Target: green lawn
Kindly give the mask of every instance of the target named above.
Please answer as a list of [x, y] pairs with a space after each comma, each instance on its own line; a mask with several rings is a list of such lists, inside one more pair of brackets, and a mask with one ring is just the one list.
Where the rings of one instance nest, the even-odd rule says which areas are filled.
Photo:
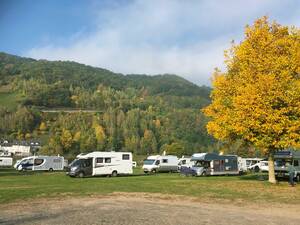
[[259, 175], [207, 177], [183, 177], [178, 174], [167, 174], [143, 175], [138, 169], [133, 176], [111, 178], [105, 177], [101, 177], [85, 178], [81, 179], [68, 177], [62, 172], [57, 172], [53, 173], [45, 172], [34, 173], [30, 172], [17, 172], [11, 169], [0, 169], [0, 204], [27, 199], [42, 197], [79, 196], [93, 195], [98, 194], [103, 195], [115, 192], [140, 192], [170, 194], [183, 195], [207, 199], [225, 199], [233, 201], [262, 202], [268, 201], [278, 203], [285, 203], [300, 204], [300, 187], [293, 188], [288, 186], [287, 182], [283, 181], [276, 185], [272, 185], [265, 181], [259, 181]]

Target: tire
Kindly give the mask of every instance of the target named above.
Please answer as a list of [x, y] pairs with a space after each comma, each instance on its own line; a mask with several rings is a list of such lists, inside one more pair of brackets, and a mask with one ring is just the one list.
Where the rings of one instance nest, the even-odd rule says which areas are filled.
[[254, 168], [254, 172], [258, 173], [259, 171], [260, 173], [260, 170], [258, 166], [257, 166]]
[[84, 177], [84, 173], [83, 172], [79, 172], [78, 176], [79, 178], [83, 178]]
[[203, 172], [202, 172], [201, 176], [207, 176], [206, 171], [205, 171]]
[[49, 172], [53, 172], [53, 168], [51, 168], [50, 167]]
[[113, 171], [112, 173], [112, 177], [117, 177], [118, 174], [117, 171]]
[[23, 167], [21, 171], [23, 172], [26, 172], [26, 169], [24, 168]]
[[296, 178], [296, 182], [299, 183], [300, 181], [300, 174], [297, 174]]
[[155, 174], [156, 173], [156, 169], [152, 169], [154, 170], [151, 170], [151, 173]]

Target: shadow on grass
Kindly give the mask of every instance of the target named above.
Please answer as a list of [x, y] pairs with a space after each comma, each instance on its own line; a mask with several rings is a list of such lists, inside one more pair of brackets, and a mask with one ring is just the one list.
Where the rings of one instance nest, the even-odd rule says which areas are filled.
[[264, 181], [268, 180], [268, 174], [264, 173], [256, 173], [252, 174], [249, 174], [240, 176], [239, 179], [244, 180], [253, 180]]

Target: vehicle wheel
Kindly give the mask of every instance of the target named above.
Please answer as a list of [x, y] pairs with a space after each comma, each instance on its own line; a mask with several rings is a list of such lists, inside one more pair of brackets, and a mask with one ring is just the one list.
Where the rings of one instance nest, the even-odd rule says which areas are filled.
[[156, 173], [156, 169], [152, 169], [154, 170], [151, 170], [151, 173], [155, 174]]
[[260, 172], [260, 170], [258, 166], [257, 165], [254, 169], [254, 170], [256, 173]]
[[81, 171], [78, 175], [79, 178], [83, 178], [84, 177], [84, 173], [82, 172]]
[[298, 182], [299, 184], [300, 180], [300, 174], [297, 174], [296, 178], [296, 182]]
[[117, 177], [118, 173], [117, 175], [117, 171], [113, 171], [112, 173], [112, 177]]
[[205, 170], [204, 172], [202, 172], [201, 176], [206, 176], [207, 175]]
[[26, 169], [24, 168], [23, 167], [21, 171], [23, 172], [26, 172]]
[[49, 172], [53, 172], [53, 168], [51, 168], [50, 167]]

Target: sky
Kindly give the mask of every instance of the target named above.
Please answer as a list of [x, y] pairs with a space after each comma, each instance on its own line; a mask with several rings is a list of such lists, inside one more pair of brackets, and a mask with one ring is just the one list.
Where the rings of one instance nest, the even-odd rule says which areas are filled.
[[231, 41], [240, 42], [243, 38], [244, 27], [248, 24], [252, 24], [256, 19], [265, 15], [283, 25], [292, 25], [300, 27], [300, 0], [253, 0], [249, 1], [239, 0], [98, 0], [0, 0], [0, 51], [21, 56], [38, 59], [59, 60], [68, 60], [108, 69], [122, 74], [177, 74], [199, 85], [209, 85], [211, 75], [216, 67], [225, 70], [223, 52], [230, 47]]

